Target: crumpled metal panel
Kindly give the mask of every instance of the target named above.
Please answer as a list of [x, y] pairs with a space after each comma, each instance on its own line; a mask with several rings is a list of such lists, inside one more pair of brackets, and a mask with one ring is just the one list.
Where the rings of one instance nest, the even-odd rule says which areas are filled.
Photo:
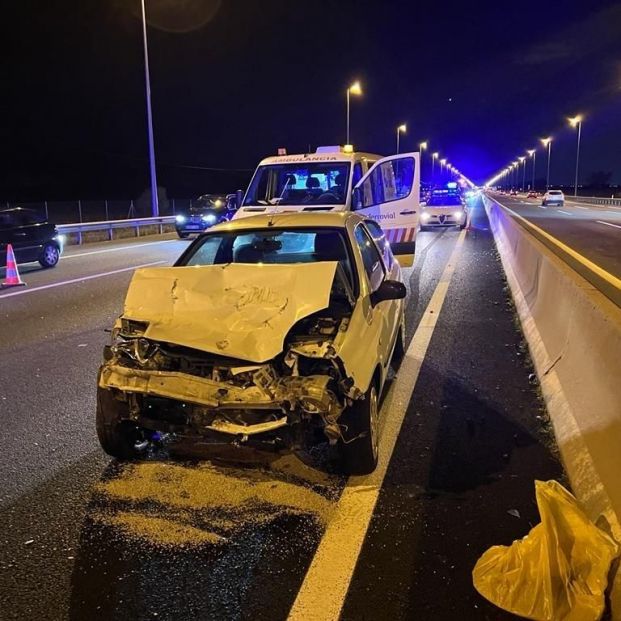
[[280, 265], [259, 265], [235, 264], [208, 266], [144, 268], [135, 271], [126, 297], [123, 318], [149, 323], [144, 336], [149, 339], [177, 344], [242, 360], [259, 363], [272, 359], [283, 350], [285, 336], [297, 321], [328, 306], [337, 263], [332, 262]]

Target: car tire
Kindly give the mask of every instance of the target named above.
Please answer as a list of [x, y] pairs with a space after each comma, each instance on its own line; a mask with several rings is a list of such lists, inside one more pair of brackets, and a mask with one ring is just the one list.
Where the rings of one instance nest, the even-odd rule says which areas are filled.
[[116, 400], [112, 391], [98, 387], [97, 392], [96, 423], [96, 431], [102, 449], [109, 455], [116, 458], [125, 460], [137, 457], [139, 453], [136, 447], [140, 434], [139, 428], [131, 421], [126, 418], [128, 407], [126, 403]]
[[398, 372], [400, 366], [402, 361], [405, 356], [406, 351], [405, 346], [405, 326], [404, 321], [402, 321], [399, 329], [391, 360], [391, 366], [394, 372]]
[[428, 230], [428, 228], [422, 225], [419, 225], [419, 230], [422, 232], [424, 232]]
[[379, 440], [378, 436], [379, 426], [378, 422], [379, 400], [376, 386], [373, 381], [364, 396], [364, 398], [356, 401], [344, 411], [339, 420], [342, 430], [343, 437], [339, 440], [339, 451], [341, 459], [343, 472], [348, 475], [364, 475], [373, 472], [377, 465]]
[[181, 239], [185, 239], [189, 237], [189, 233], [186, 233], [177, 231], [178, 237]]
[[541, 205], [544, 206], [546, 206], [546, 201], [542, 201]]
[[44, 244], [44, 246], [38, 258], [40, 265], [44, 268], [51, 268], [57, 265], [59, 261], [60, 257], [60, 250], [56, 244], [50, 243]]

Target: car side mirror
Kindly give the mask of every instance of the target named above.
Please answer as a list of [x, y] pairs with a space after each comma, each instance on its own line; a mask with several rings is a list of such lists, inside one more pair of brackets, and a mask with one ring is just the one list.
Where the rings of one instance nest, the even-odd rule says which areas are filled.
[[407, 290], [405, 286], [402, 282], [391, 280], [384, 280], [376, 291], [372, 292], [370, 296], [371, 305], [374, 306], [383, 301], [401, 299], [405, 298], [407, 294]]

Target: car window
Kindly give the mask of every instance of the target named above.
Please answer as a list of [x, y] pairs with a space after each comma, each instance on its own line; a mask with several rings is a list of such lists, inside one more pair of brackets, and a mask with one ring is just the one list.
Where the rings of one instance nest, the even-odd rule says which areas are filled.
[[362, 225], [358, 225], [354, 232], [355, 239], [361, 254], [365, 271], [366, 272], [371, 292], [375, 291], [379, 287], [385, 276], [384, 267], [378, 249], [365, 229]]
[[340, 264], [353, 289], [356, 290], [352, 269], [349, 246], [346, 241], [344, 232], [338, 229], [323, 228], [319, 229], [298, 228], [280, 229], [258, 229], [211, 233], [203, 236], [180, 258], [177, 265], [218, 265], [230, 263], [265, 264], [288, 264], [335, 261]]
[[375, 221], [366, 221], [365, 224], [368, 231], [380, 250], [383, 261], [387, 271], [391, 270], [395, 260], [391, 249], [390, 244], [386, 238], [384, 231], [381, 228]]
[[371, 207], [375, 205], [405, 198], [411, 193], [414, 181], [414, 158], [401, 158], [386, 161], [375, 167], [373, 171], [368, 175], [361, 187], [361, 191], [357, 203], [353, 206], [353, 210]]
[[426, 202], [428, 206], [461, 206], [462, 204], [461, 198], [457, 195], [452, 195], [447, 194], [443, 195], [432, 195], [430, 199]]
[[354, 186], [359, 182], [363, 175], [362, 166], [360, 162], [355, 163], [353, 170], [352, 185], [353, 186]]

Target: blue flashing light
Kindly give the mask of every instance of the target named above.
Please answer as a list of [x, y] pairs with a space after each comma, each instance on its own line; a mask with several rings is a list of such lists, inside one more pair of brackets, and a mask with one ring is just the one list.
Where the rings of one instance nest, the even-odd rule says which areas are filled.
[[448, 188], [452, 189], [457, 188], [458, 185], [457, 182], [449, 182], [446, 184], [447, 188]]

